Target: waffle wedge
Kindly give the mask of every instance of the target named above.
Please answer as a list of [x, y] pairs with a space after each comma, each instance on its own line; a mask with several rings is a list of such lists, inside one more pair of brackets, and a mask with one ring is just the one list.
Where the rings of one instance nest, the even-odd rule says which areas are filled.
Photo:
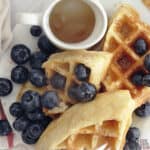
[[131, 123], [132, 112], [135, 106], [135, 102], [132, 99], [129, 91], [124, 90], [120, 91], [111, 92], [107, 92], [102, 94], [98, 94], [94, 101], [83, 104], [77, 104], [72, 107], [65, 112], [61, 117], [50, 124], [40, 138], [36, 146], [36, 150], [84, 150], [82, 149], [91, 150], [95, 150], [100, 147], [104, 144], [108, 144], [106, 149], [119, 150], [123, 149], [126, 133]]
[[[42, 94], [47, 91], [55, 91], [57, 92], [59, 96], [61, 101], [59, 106], [55, 108], [51, 109], [42, 108], [46, 115], [55, 115], [63, 113], [67, 108], [76, 103], [78, 102], [73, 99], [71, 99], [68, 95], [68, 89], [73, 83], [77, 83], [80, 84], [81, 82], [75, 77], [74, 73], [74, 69], [77, 64], [82, 64], [89, 68], [90, 70], [90, 74], [88, 82], [95, 86], [98, 92], [98, 89], [99, 91], [101, 81], [104, 79], [112, 57], [112, 54], [107, 52], [98, 52], [82, 50], [78, 50], [74, 51], [68, 51], [60, 53], [55, 54], [51, 56], [50, 57], [48, 61], [43, 64], [43, 67], [45, 71], [46, 75], [48, 79], [48, 84], [46, 87], [40, 88], [36, 88], [32, 85], [30, 83], [26, 83], [21, 89], [19, 94], [19, 98], [25, 91], [30, 90], [36, 91]], [[66, 81], [64, 89], [56, 89], [52, 86], [50, 81], [51, 79], [56, 73], [63, 75], [66, 79]]]
[[[131, 81], [131, 76], [136, 72], [141, 71], [145, 73], [145, 74], [149, 73], [145, 70], [143, 63], [144, 58], [150, 51], [150, 26], [149, 26], [145, 24], [141, 21], [138, 13], [130, 6], [126, 4], [125, 4], [121, 6], [113, 17], [110, 23], [110, 26], [106, 35], [106, 39], [105, 40], [103, 49], [104, 51], [108, 51], [113, 53], [113, 57], [109, 70], [103, 83], [106, 90], [107, 91], [112, 91], [118, 89], [127, 89], [130, 91], [138, 106], [145, 102], [150, 96], [149, 93], [150, 93], [150, 89], [149, 87], [141, 86], [135, 86]], [[140, 38], [141, 38], [145, 40], [147, 44], [147, 51], [144, 55], [140, 56], [135, 52], [134, 47], [135, 41], [139, 39]]]

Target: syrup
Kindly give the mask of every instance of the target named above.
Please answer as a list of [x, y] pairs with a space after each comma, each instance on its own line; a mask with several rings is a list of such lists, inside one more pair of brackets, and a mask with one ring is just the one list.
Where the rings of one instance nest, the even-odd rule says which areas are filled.
[[55, 36], [60, 40], [69, 43], [75, 43], [80, 42], [88, 38], [92, 32], [94, 28], [95, 24], [95, 16], [93, 11], [91, 7], [82, 0], [62, 0], [55, 6], [52, 12], [49, 20], [50, 24], [50, 27]]

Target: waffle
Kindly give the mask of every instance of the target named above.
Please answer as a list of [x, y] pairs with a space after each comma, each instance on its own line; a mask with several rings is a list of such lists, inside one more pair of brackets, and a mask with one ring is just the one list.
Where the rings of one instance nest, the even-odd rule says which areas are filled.
[[19, 100], [21, 96], [25, 91], [30, 90], [36, 91], [42, 94], [47, 91], [52, 90], [57, 92], [59, 96], [61, 101], [59, 106], [55, 108], [50, 110], [50, 109], [43, 108], [43, 112], [44, 111], [46, 115], [52, 115], [59, 114], [63, 113], [66, 109], [77, 102], [69, 97], [68, 94], [68, 88], [74, 83], [78, 83], [82, 82], [77, 80], [74, 74], [74, 69], [77, 64], [83, 64], [91, 70], [88, 82], [94, 85], [98, 91], [100, 87], [100, 82], [103, 80], [109, 66], [112, 56], [112, 54], [107, 52], [98, 52], [81, 50], [78, 50], [74, 51], [68, 51], [60, 53], [55, 54], [51, 56], [50, 57], [48, 61], [43, 64], [43, 67], [45, 70], [46, 75], [48, 79], [48, 82], [55, 73], [58, 73], [66, 77], [66, 81], [65, 88], [62, 90], [55, 89], [51, 86], [50, 82], [46, 87], [40, 88], [36, 88], [32, 85], [30, 83], [26, 83], [21, 89], [20, 93], [19, 94]]
[[150, 9], [150, 1], [148, 0], [142, 0], [145, 6]]
[[108, 92], [102, 94], [98, 94], [94, 101], [83, 104], [77, 104], [72, 107], [65, 112], [61, 117], [50, 124], [44, 132], [36, 145], [36, 150], [84, 150], [82, 149], [91, 150], [95, 150], [105, 144], [107, 144], [106, 149], [117, 150], [122, 150], [125, 140], [126, 133], [131, 123], [132, 112], [135, 106], [135, 104], [131, 97], [129, 91], [123, 90], [122, 91]]
[[110, 26], [106, 36], [103, 49], [104, 51], [108, 51], [113, 53], [113, 57], [109, 70], [103, 83], [106, 90], [107, 91], [112, 91], [118, 89], [127, 89], [130, 91], [138, 106], [145, 102], [149, 97], [150, 89], [149, 87], [141, 86], [135, 86], [131, 81], [131, 77], [134, 73], [138, 71], [142, 71], [147, 74], [147, 72], [144, 68], [143, 61], [144, 57], [150, 52], [149, 50], [147, 52], [145, 55], [141, 56], [137, 55], [134, 50], [133, 46], [135, 41], [140, 38], [142, 38], [146, 41], [148, 45], [148, 50], [150, 47], [149, 48], [150, 42], [150, 27], [142, 22], [140, 19], [139, 14], [130, 6], [126, 4], [125, 4], [121, 6], [120, 6], [110, 23]]

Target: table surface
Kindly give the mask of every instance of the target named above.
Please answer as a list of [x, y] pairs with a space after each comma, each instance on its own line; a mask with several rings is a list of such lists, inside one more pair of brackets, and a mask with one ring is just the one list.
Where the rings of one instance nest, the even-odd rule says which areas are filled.
[[21, 12], [34, 12], [32, 11], [37, 12], [43, 11], [46, 6], [47, 8], [47, 6], [49, 2], [49, 0], [8, 0], [10, 1], [11, 11], [11, 15], [12, 29], [14, 28], [16, 23], [15, 24], [15, 19], [16, 13]]

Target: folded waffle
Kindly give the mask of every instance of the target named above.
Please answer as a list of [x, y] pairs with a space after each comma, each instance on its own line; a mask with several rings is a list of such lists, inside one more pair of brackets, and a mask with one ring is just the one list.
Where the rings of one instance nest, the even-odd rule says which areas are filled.
[[[113, 53], [113, 57], [109, 70], [103, 83], [106, 90], [107, 91], [112, 91], [118, 89], [128, 89], [131, 93], [133, 97], [136, 101], [137, 105], [138, 106], [145, 102], [149, 97], [150, 89], [149, 87], [141, 86], [135, 86], [131, 81], [131, 76], [135, 73], [139, 71], [146, 73], [148, 73], [147, 72], [144, 67], [143, 62], [145, 55], [149, 54], [150, 36], [150, 26], [147, 25], [140, 21], [140, 18], [138, 13], [130, 6], [126, 4], [124, 4], [119, 8], [114, 16], [111, 21], [109, 29], [106, 35], [106, 39], [105, 40], [103, 49], [104, 51], [108, 51]], [[136, 53], [134, 49], [134, 46], [135, 42], [139, 39], [143, 39], [146, 41], [147, 47], [147, 52], [143, 55], [141, 56]]]
[[[53, 109], [49, 109], [43, 108], [44, 112], [48, 115], [53, 115], [58, 114], [63, 112], [71, 105], [78, 102], [69, 97], [68, 94], [68, 89], [71, 85], [75, 83], [79, 83], [79, 85], [81, 81], [80, 81], [76, 78], [74, 74], [74, 70], [75, 66], [79, 64], [83, 64], [84, 65], [90, 69], [90, 74], [88, 80], [89, 83], [95, 86], [97, 90], [99, 90], [101, 81], [103, 80], [105, 76], [109, 66], [112, 56], [112, 54], [107, 52], [85, 51], [87, 50], [77, 50], [75, 51], [68, 51], [51, 55], [48, 61], [43, 64], [43, 67], [45, 71], [49, 83], [46, 87], [40, 88], [36, 88], [30, 83], [26, 83], [21, 89], [20, 93], [19, 94], [19, 98], [25, 91], [29, 90], [33, 90], [38, 92], [42, 94], [46, 91], [52, 90], [57, 92], [61, 100], [60, 105], [57, 107]], [[50, 80], [56, 73], [61, 75], [65, 77], [66, 81], [64, 89], [56, 89], [51, 86]]]
[[105, 144], [107, 145], [107, 149], [115, 150], [119, 150], [123, 149], [123, 147], [125, 140], [126, 133], [131, 123], [132, 112], [135, 106], [135, 104], [130, 95], [129, 91], [123, 90], [112, 92], [98, 94], [94, 101], [83, 104], [77, 104], [72, 107], [65, 112], [61, 117], [50, 124], [44, 132], [36, 145], [36, 150], [84, 150], [82, 149], [91, 150], [95, 150]]

